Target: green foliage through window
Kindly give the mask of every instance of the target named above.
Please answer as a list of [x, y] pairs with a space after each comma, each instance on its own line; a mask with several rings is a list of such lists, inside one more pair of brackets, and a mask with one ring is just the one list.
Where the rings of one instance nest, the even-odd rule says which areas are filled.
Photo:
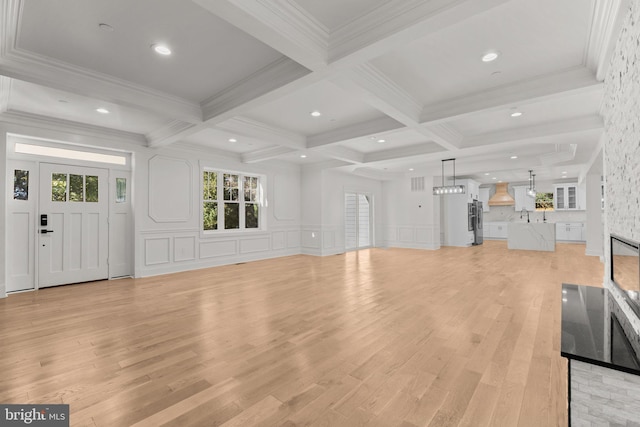
[[79, 175], [69, 174], [69, 200], [73, 202], [83, 202], [84, 198], [84, 175]]
[[99, 202], [98, 189], [98, 176], [90, 176], [88, 175], [85, 177], [86, 181], [86, 202]]
[[14, 170], [14, 200], [28, 200], [29, 188], [29, 170]]
[[[259, 218], [260, 209], [259, 200], [259, 178], [255, 176], [245, 176], [241, 174], [223, 173], [212, 171], [203, 171], [202, 182], [203, 230], [208, 231], [222, 229], [228, 230], [247, 229], [256, 229], [260, 227]], [[222, 198], [218, 200], [218, 194], [222, 194]]]
[[553, 210], [553, 193], [536, 193], [536, 210]]
[[66, 202], [67, 198], [67, 174], [53, 173], [52, 176], [52, 201], [57, 202]]

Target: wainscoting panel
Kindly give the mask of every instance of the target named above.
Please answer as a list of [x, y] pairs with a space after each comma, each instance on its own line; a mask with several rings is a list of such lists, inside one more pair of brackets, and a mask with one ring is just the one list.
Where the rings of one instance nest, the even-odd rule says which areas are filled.
[[196, 260], [196, 238], [193, 236], [184, 236], [182, 237], [175, 237], [174, 242], [174, 260], [175, 262]]
[[412, 227], [398, 227], [398, 236], [399, 236], [398, 240], [401, 242], [405, 242], [410, 243], [415, 241], [414, 234], [414, 228]]
[[236, 255], [238, 251], [237, 248], [237, 240], [226, 240], [224, 241], [210, 241], [200, 243], [200, 251], [199, 251], [201, 259], [208, 258]]
[[163, 237], [159, 238], [145, 238], [145, 265], [149, 266], [152, 265], [170, 263], [170, 251], [171, 241], [170, 237]]
[[272, 249], [275, 250], [285, 249], [286, 247], [286, 235], [284, 231], [280, 231], [276, 232], [273, 232], [271, 236], [272, 245]]
[[189, 162], [185, 160], [159, 156], [155, 156], [149, 160], [149, 217], [158, 223], [175, 222], [186, 222], [190, 220], [192, 215], [192, 168]]
[[270, 247], [270, 241], [269, 237], [260, 237], [258, 238], [244, 239], [240, 240], [240, 253], [243, 254], [268, 251]]
[[294, 231], [288, 231], [287, 234], [287, 248], [291, 249], [294, 248], [299, 248], [301, 245], [301, 235], [300, 231], [296, 230]]

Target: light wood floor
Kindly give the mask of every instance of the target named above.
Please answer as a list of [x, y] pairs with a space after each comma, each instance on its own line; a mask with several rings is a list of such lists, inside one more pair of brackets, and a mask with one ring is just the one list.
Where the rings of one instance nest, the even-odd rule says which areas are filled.
[[506, 250], [506, 243], [487, 241], [483, 246], [425, 251], [398, 249], [375, 249], [327, 257], [296, 256], [137, 280], [123, 280], [62, 287], [12, 295], [0, 302], [0, 403], [69, 403], [73, 426], [255, 426], [503, 426], [566, 426], [566, 361], [559, 356], [561, 282], [601, 286], [604, 269], [597, 258], [584, 256], [585, 245], [559, 244], [555, 253]]

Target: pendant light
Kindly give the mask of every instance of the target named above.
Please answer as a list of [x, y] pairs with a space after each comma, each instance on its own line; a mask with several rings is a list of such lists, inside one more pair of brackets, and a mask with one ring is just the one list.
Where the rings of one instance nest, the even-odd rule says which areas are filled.
[[[465, 185], [456, 185], [455, 180], [456, 180], [455, 171], [455, 158], [448, 159], [442, 160], [442, 186], [433, 186], [433, 195], [463, 194], [465, 193]], [[453, 185], [445, 185], [444, 174], [444, 162], [453, 162]]]
[[527, 191], [527, 195], [531, 197], [535, 197], [536, 195], [535, 182], [535, 174], [532, 174], [533, 170], [529, 170], [530, 177], [529, 178], [529, 188]]

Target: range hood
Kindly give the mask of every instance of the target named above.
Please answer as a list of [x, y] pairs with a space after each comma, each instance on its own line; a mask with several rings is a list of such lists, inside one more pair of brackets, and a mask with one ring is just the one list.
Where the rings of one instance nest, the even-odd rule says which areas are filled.
[[496, 183], [496, 193], [489, 199], [488, 204], [490, 206], [506, 206], [515, 205], [515, 201], [512, 196], [508, 193], [507, 189], [508, 183]]

